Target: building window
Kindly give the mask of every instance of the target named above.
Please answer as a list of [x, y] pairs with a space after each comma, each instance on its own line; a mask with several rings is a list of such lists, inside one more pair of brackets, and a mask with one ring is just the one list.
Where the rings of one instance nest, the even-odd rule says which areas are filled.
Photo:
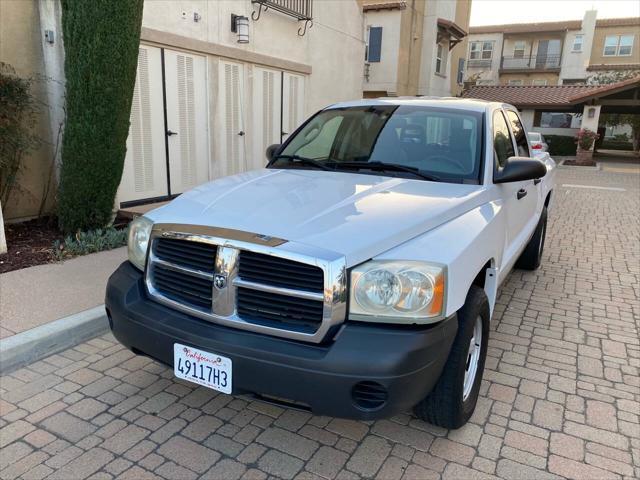
[[563, 79], [562, 81], [562, 85], [585, 85], [586, 83], [586, 79]]
[[435, 72], [441, 75], [445, 75], [445, 70], [446, 70], [448, 50], [447, 46], [445, 42], [437, 43], [436, 56], [436, 67]]
[[612, 35], [605, 37], [605, 42], [603, 56], [630, 56], [632, 52], [634, 40], [634, 35]]
[[512, 79], [508, 81], [508, 85], [511, 86], [522, 86], [523, 84], [523, 80], [521, 79]]
[[632, 50], [634, 41], [634, 35], [624, 35], [620, 37], [618, 55], [623, 56], [629, 56], [632, 54]]
[[583, 47], [583, 36], [582, 34], [578, 34], [574, 36], [574, 39], [572, 47], [572, 52], [581, 52]]
[[534, 86], [546, 86], [547, 84], [547, 80], [545, 79], [533, 79], [531, 84]]
[[381, 54], [382, 32], [382, 27], [369, 27], [368, 32], [367, 41], [365, 49], [365, 61], [372, 63], [381, 61]]
[[457, 84], [459, 85], [463, 85], [464, 81], [465, 62], [465, 58], [459, 58], [458, 61], [457, 80]]
[[552, 128], [580, 128], [581, 124], [581, 114], [562, 112], [548, 112], [536, 110], [534, 114], [533, 127]]
[[514, 44], [514, 58], [524, 58], [525, 51], [526, 45], [525, 41], [516, 41]]
[[492, 59], [493, 46], [493, 42], [489, 41], [480, 41], [476, 42], [471, 42], [470, 53], [469, 60], [488, 60]]

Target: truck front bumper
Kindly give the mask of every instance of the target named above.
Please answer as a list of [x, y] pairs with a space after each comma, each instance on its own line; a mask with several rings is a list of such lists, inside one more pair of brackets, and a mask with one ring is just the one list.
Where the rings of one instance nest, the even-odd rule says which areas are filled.
[[[239, 394], [255, 394], [287, 400], [305, 405], [315, 414], [358, 419], [372, 419], [388, 417], [411, 408], [428, 394], [441, 374], [457, 330], [457, 319], [455, 315], [434, 325], [423, 327], [393, 326], [346, 322], [327, 344], [310, 344], [229, 328], [189, 316], [154, 302], [147, 297], [141, 272], [125, 261], [109, 279], [105, 303], [112, 332], [120, 342], [137, 353], [143, 353], [168, 365], [173, 365], [173, 344], [180, 343], [231, 358], [233, 367], [233, 392]], [[375, 398], [375, 407], [368, 406], [367, 398]]]

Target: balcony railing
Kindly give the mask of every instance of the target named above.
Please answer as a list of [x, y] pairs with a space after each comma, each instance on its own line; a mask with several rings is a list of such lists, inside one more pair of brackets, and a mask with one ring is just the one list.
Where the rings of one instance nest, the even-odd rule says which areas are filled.
[[305, 31], [313, 25], [312, 19], [313, 17], [313, 0], [251, 0], [253, 4], [258, 4], [258, 11], [252, 12], [252, 20], [257, 21], [260, 17], [262, 12], [271, 9], [292, 17], [304, 23], [303, 27], [299, 27], [298, 35], [303, 36], [307, 32]]
[[501, 67], [502, 70], [552, 70], [560, 68], [561, 58], [561, 54], [549, 54], [548, 55], [502, 56]]
[[467, 64], [468, 68], [491, 68], [492, 63], [492, 59], [469, 59]]

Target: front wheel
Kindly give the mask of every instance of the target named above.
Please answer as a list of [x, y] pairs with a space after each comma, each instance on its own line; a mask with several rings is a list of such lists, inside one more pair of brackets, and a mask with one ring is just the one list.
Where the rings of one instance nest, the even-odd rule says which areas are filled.
[[469, 290], [465, 303], [457, 313], [458, 329], [447, 362], [439, 379], [431, 393], [414, 408], [414, 412], [418, 418], [435, 425], [454, 430], [464, 425], [473, 413], [477, 402], [487, 351], [490, 317], [489, 303], [483, 289], [474, 285]]

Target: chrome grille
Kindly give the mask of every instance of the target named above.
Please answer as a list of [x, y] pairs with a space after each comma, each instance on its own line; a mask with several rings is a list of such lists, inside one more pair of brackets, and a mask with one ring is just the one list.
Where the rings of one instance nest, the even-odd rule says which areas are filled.
[[315, 300], [298, 298], [294, 297], [244, 288], [238, 288], [237, 295], [237, 314], [248, 321], [266, 322], [275, 322], [275, 326], [281, 328], [292, 328], [312, 332], [316, 330], [322, 321], [323, 309], [323, 302]]
[[215, 265], [215, 260], [216, 246], [209, 244], [179, 239], [167, 238], [158, 238], [153, 243], [154, 253], [159, 259], [199, 270], [206, 272], [212, 273]]
[[202, 278], [192, 276], [182, 272], [169, 269], [157, 264], [154, 268], [154, 283], [157, 290], [172, 300], [205, 310], [210, 310], [212, 301], [212, 281]]
[[271, 255], [266, 255], [249, 251], [241, 251], [239, 258], [239, 276], [244, 280], [268, 284], [281, 287], [297, 289], [308, 291], [322, 292], [324, 288], [324, 275], [323, 270], [315, 266], [302, 263]]
[[344, 257], [332, 252], [265, 236], [225, 229], [195, 226], [156, 224], [151, 234], [148, 264], [145, 281], [149, 295], [160, 303], [212, 322], [232, 327], [312, 342], [321, 342], [331, 327], [343, 321], [346, 314], [346, 271]]

